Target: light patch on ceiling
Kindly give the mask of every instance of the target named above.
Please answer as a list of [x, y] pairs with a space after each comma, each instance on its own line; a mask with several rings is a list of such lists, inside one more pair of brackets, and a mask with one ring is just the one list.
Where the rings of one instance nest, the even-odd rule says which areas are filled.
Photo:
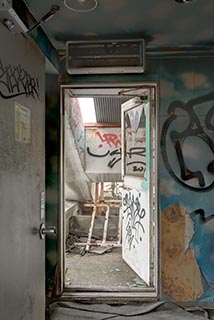
[[94, 103], [94, 99], [92, 98], [78, 98], [78, 100], [82, 116], [83, 122], [84, 123], [96, 123], [96, 119]]
[[83, 35], [86, 37], [98, 37], [98, 34], [93, 32], [87, 32]]
[[[156, 21], [160, 22], [160, 20], [166, 22], [165, 26], [167, 27], [167, 24], [169, 29], [170, 27], [168, 24], [168, 23], [173, 15], [173, 8], [172, 4], [171, 7], [168, 2], [163, 3], [163, 1], [159, 1], [159, 3], [155, 3], [155, 6], [153, 6], [152, 11], [152, 20], [150, 15], [149, 18], [152, 21]], [[156, 26], [159, 27], [161, 26]]]
[[211, 29], [203, 29], [202, 31], [198, 32], [197, 37], [200, 40], [213, 40], [213, 36], [214, 32], [213, 31], [213, 27], [209, 28]]
[[165, 45], [169, 44], [169, 37], [167, 35], [163, 34], [157, 34], [153, 36], [153, 39], [150, 44], [158, 45], [162, 46], [160, 45]]
[[209, 88], [210, 86], [207, 76], [206, 76], [203, 74], [188, 72], [186, 73], [182, 73], [180, 76], [181, 80], [183, 81], [184, 85], [187, 89], [202, 88]]
[[195, 18], [196, 17], [188, 17], [186, 18], [175, 20], [174, 24], [176, 29], [180, 31], [185, 31], [189, 33], [189, 30], [195, 29], [193, 28], [196, 27], [198, 22], [197, 21]]
[[127, 1], [123, 0], [109, 0], [105, 2], [105, 7], [104, 5], [105, 12], [111, 12], [115, 13], [115, 11], [118, 11], [122, 9], [127, 5]]
[[213, 1], [208, 4], [204, 4], [204, 8], [203, 6], [202, 11], [203, 12], [206, 14], [213, 15], [214, 13], [214, 6]]
[[174, 85], [173, 83], [165, 80], [161, 80], [161, 84], [160, 91], [162, 97], [171, 97], [180, 96], [180, 93], [175, 90]]
[[119, 27], [124, 30], [129, 30], [133, 29], [136, 25], [137, 23], [136, 14], [129, 14], [131, 15], [121, 16], [116, 20], [114, 26], [115, 24], [118, 28]]

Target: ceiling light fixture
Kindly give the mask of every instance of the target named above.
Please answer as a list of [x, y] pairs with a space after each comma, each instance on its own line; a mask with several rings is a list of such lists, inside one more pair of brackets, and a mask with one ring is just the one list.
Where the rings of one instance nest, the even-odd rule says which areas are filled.
[[76, 12], [88, 12], [92, 11], [97, 8], [98, 4], [97, 0], [64, 0], [64, 5], [69, 9]]
[[186, 4], [191, 2], [195, 0], [174, 0], [175, 2], [184, 4], [185, 3]]

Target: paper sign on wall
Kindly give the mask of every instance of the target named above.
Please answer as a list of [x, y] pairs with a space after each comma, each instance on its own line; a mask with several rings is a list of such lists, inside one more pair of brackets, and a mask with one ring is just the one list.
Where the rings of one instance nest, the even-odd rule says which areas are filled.
[[15, 103], [15, 140], [18, 142], [30, 143], [30, 112], [29, 108], [27, 108], [17, 103]]

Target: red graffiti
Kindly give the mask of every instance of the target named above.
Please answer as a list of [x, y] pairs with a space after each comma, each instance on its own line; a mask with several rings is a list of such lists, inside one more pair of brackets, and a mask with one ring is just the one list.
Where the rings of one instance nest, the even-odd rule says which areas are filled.
[[[109, 147], [113, 147], [117, 148], [121, 146], [121, 135], [120, 135], [113, 133], [106, 133], [102, 134], [98, 131], [97, 130], [96, 134], [103, 143], [107, 143]], [[99, 147], [100, 148], [104, 145], [100, 144]]]

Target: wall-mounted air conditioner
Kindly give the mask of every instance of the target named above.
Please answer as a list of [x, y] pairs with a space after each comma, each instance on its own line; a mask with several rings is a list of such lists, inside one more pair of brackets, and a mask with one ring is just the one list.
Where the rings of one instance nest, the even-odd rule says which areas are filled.
[[145, 66], [145, 45], [143, 39], [136, 39], [134, 40], [115, 40], [93, 41], [70, 41], [66, 43], [66, 58], [67, 72], [70, 74], [87, 74], [132, 73], [140, 73], [144, 72]]

